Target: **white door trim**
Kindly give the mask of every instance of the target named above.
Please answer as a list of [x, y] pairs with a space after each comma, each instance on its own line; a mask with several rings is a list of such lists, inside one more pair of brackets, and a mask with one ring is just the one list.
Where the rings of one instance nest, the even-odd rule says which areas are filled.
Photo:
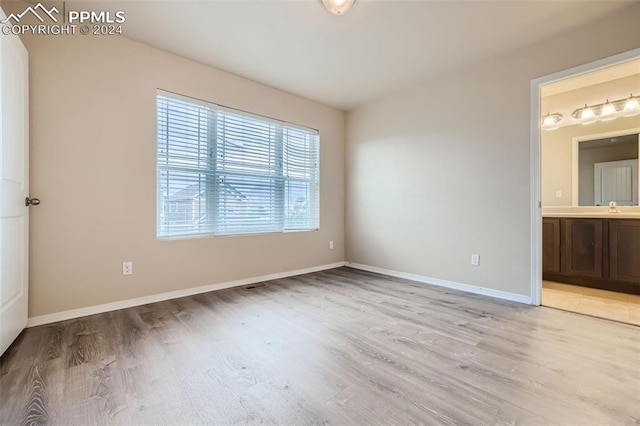
[[541, 147], [540, 138], [541, 134], [540, 123], [540, 92], [543, 85], [563, 80], [600, 69], [623, 63], [640, 57], [640, 47], [629, 51], [538, 78], [531, 80], [531, 144], [531, 200], [530, 204], [531, 212], [530, 220], [531, 240], [531, 305], [541, 305], [542, 277], [542, 223], [541, 192], [541, 160], [540, 151]]

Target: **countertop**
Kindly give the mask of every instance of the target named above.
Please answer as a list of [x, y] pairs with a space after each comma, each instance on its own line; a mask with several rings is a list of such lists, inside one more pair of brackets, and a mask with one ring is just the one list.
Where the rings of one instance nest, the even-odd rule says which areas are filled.
[[555, 218], [553, 217], [564, 218], [590, 218], [613, 219], [640, 219], [640, 214], [634, 213], [609, 213], [587, 212], [561, 213], [543, 213], [542, 217], [548, 217]]
[[621, 206], [617, 207], [618, 213], [609, 213], [607, 206], [594, 206], [574, 207], [568, 206], [566, 207], [543, 207], [542, 212], [542, 217], [557, 217], [561, 218], [565, 217], [586, 218], [617, 219], [640, 219], [640, 207], [636, 206]]

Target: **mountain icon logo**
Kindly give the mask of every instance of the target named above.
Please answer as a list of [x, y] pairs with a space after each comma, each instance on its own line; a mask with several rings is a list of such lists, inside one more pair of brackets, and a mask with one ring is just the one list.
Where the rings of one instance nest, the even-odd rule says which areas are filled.
[[54, 13], [59, 15], [59, 10], [55, 7], [48, 9], [40, 3], [33, 7], [29, 6], [21, 13], [17, 14], [17, 15], [13, 13], [7, 16], [4, 20], [0, 21], [1, 24], [8, 23], [12, 18], [18, 24], [22, 18], [29, 13], [35, 16], [40, 22], [45, 23], [43, 16], [48, 16], [53, 22], [57, 23], [58, 21]]

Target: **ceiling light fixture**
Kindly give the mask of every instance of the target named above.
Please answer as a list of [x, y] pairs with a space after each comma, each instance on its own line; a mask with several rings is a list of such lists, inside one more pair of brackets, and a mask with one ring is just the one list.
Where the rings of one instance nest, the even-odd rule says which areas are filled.
[[322, 3], [331, 14], [339, 16], [339, 15], [343, 15], [349, 12], [356, 0], [322, 0]]
[[558, 113], [549, 113], [543, 117], [542, 124], [542, 129], [550, 131], [550, 130], [554, 130], [559, 128], [558, 123], [562, 120], [563, 116], [562, 114]]

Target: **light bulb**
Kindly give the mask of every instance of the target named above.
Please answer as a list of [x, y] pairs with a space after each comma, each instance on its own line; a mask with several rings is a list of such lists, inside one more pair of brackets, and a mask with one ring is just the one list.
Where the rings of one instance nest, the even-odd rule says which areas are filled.
[[585, 106], [582, 110], [580, 114], [580, 121], [581, 119], [583, 125], [591, 124], [595, 122], [597, 120], [594, 113], [592, 109], [585, 104]]
[[630, 96], [626, 102], [623, 109], [624, 115], [626, 117], [636, 115], [640, 113], [640, 103], [637, 98], [632, 95], [630, 95]]
[[549, 113], [543, 117], [542, 124], [542, 128], [545, 130], [553, 130], [558, 129], [559, 126], [557, 124], [561, 121], [563, 117], [562, 114], [558, 113], [554, 113], [554, 114]]
[[543, 126], [550, 126], [554, 124], [554, 122], [553, 118], [549, 115], [548, 115], [544, 117], [543, 122]]
[[356, 0], [322, 0], [322, 2], [326, 8], [329, 12], [335, 15], [343, 15], [347, 13], [352, 7]]
[[601, 111], [601, 121], [609, 121], [613, 120], [617, 118], [617, 116], [615, 115], [617, 111], [614, 105], [609, 102], [609, 100], [607, 100]]

